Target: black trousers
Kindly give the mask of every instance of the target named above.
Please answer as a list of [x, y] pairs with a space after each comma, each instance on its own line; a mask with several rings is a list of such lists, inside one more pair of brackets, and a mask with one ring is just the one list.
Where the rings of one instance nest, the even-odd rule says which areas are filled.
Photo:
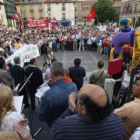
[[35, 93], [33, 92], [28, 93], [30, 94], [31, 106], [31, 110], [33, 110], [34, 111], [36, 107], [35, 106]]

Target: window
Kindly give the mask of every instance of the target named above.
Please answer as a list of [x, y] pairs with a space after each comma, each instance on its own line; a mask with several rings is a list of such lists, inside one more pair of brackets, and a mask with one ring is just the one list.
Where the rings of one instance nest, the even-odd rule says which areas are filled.
[[137, 12], [138, 8], [138, 4], [135, 4], [135, 12]]
[[32, 6], [30, 6], [30, 12], [34, 12], [34, 7]]
[[40, 12], [43, 11], [42, 5], [39, 5], [39, 10]]
[[62, 4], [62, 11], [66, 10], [65, 9], [65, 4]]
[[65, 13], [62, 13], [62, 20], [66, 20]]
[[49, 3], [47, 6], [47, 10], [50, 11], [51, 11], [51, 5]]
[[22, 6], [22, 12], [25, 13], [26, 11], [26, 10], [25, 6]]
[[34, 19], [34, 14], [31, 14], [31, 18]]
[[43, 14], [41, 13], [39, 16], [39, 18], [43, 18]]
[[51, 13], [48, 13], [48, 16], [50, 20], [51, 18]]
[[26, 14], [23, 14], [23, 18], [26, 18]]

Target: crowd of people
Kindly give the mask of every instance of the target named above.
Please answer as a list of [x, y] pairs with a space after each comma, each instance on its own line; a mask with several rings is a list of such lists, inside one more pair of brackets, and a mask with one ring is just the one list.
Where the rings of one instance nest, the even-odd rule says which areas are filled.
[[[28, 30], [23, 33], [16, 31], [5, 29], [0, 29], [0, 107], [0, 139], [5, 140], [32, 140], [30, 133], [30, 129], [28, 125], [28, 121], [25, 116], [18, 112], [13, 104], [13, 99], [14, 93], [11, 91], [18, 86], [19, 90], [27, 81], [27, 86], [24, 86], [18, 95], [24, 95], [23, 103], [25, 104], [25, 108], [31, 106], [31, 110], [33, 111], [37, 110], [39, 115], [39, 120], [46, 122], [50, 129], [50, 140], [57, 140], [61, 139], [68, 140], [91, 140], [95, 139], [114, 140], [136, 140], [140, 139], [140, 114], [138, 111], [140, 108], [140, 72], [138, 68], [133, 87], [133, 97], [130, 102], [126, 103], [126, 98], [128, 94], [128, 90], [130, 85], [130, 80], [132, 68], [130, 67], [132, 54], [133, 50], [129, 43], [123, 46], [123, 63], [121, 72], [113, 75], [108, 75], [108, 72], [104, 68], [104, 62], [100, 60], [97, 65], [97, 69], [92, 72], [89, 78], [89, 83], [83, 86], [84, 78], [86, 75], [86, 71], [84, 67], [80, 66], [81, 62], [80, 58], [74, 59], [74, 66], [67, 68], [69, 69], [64, 68], [63, 63], [58, 61], [55, 57], [55, 52], [74, 51], [95, 51], [109, 57], [110, 53], [110, 48], [112, 39], [115, 34], [114, 27], [107, 27], [106, 31], [101, 32], [98, 27], [81, 27], [75, 26], [73, 27], [58, 27], [55, 31], [44, 29]], [[36, 58], [31, 59], [28, 66], [22, 67], [20, 65], [21, 60], [19, 56], [14, 57], [14, 65], [9, 61], [7, 61], [8, 57], [14, 54], [18, 50], [28, 44], [32, 44], [37, 45], [41, 56], [44, 55], [44, 60], [43, 65], [48, 67], [46, 68], [44, 77], [38, 66]], [[105, 79], [109, 77], [115, 78], [115, 82], [112, 105], [110, 102], [108, 95], [104, 88]], [[48, 81], [49, 88], [38, 101], [39, 105], [39, 109], [36, 109], [35, 98], [35, 94], [37, 90], [45, 81]], [[29, 100], [28, 95], [29, 93], [31, 105], [29, 105]], [[116, 57], [114, 53], [114, 58]]]

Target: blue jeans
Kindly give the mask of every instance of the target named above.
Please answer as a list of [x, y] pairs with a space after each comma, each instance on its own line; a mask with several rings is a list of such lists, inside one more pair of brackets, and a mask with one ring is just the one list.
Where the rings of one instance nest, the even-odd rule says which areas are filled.
[[57, 51], [57, 44], [56, 43], [52, 43], [52, 49], [53, 51]]
[[126, 64], [130, 62], [130, 52], [125, 52], [123, 53], [123, 57], [125, 64]]
[[104, 55], [109, 55], [109, 48], [108, 47], [104, 47]]

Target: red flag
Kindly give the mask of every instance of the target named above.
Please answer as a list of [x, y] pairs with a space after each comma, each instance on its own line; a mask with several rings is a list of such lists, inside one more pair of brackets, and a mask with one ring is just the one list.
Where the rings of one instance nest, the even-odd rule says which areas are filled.
[[51, 29], [54, 30], [57, 28], [55, 26], [57, 25], [55, 23], [51, 23]]
[[53, 18], [53, 23], [56, 25], [58, 25], [58, 22], [54, 16]]
[[86, 19], [86, 21], [88, 21], [96, 17], [97, 15], [94, 9], [92, 8], [89, 14]]
[[47, 16], [47, 23], [46, 21], [47, 28], [50, 22], [51, 24], [51, 22]]
[[14, 14], [12, 17], [14, 20], [19, 20], [20, 16], [20, 15], [16, 10]]
[[19, 23], [19, 30], [21, 34], [22, 32], [22, 22], [20, 18]]

